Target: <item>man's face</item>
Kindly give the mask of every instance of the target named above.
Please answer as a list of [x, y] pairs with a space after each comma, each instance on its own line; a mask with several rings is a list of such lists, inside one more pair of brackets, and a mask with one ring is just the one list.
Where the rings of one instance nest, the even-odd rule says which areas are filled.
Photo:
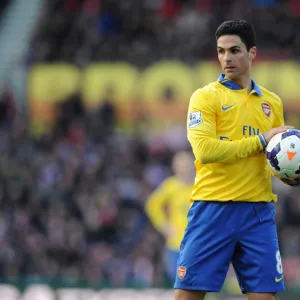
[[245, 45], [242, 41], [239, 36], [235, 35], [224, 35], [219, 38], [217, 42], [217, 46], [218, 58], [224, 73], [227, 78], [231, 80], [237, 80], [245, 73], [249, 72], [252, 60], [253, 60], [256, 54], [256, 48], [254, 47], [248, 51]]

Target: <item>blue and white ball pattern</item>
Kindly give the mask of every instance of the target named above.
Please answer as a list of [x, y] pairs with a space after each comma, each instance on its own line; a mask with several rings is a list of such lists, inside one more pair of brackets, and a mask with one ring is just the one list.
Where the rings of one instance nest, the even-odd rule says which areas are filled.
[[272, 171], [280, 177], [285, 179], [296, 178], [300, 176], [300, 130], [293, 129], [276, 135], [271, 139], [266, 148], [266, 152], [267, 162]]

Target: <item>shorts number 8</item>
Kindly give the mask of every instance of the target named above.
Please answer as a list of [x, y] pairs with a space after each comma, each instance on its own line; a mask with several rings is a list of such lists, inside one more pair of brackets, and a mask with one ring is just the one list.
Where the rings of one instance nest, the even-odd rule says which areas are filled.
[[277, 250], [276, 255], [277, 266], [276, 264], [277, 271], [280, 275], [281, 274], [283, 273], [283, 269], [282, 264], [280, 252], [281, 251]]

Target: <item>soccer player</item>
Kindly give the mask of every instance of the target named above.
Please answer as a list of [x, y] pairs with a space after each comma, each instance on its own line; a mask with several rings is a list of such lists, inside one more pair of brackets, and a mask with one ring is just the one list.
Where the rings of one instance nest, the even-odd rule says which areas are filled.
[[151, 194], [146, 203], [145, 208], [150, 220], [155, 228], [164, 236], [166, 242], [163, 260], [164, 266], [168, 280], [173, 283], [176, 274], [178, 257], [181, 240], [182, 240], [187, 223], [187, 215], [190, 205], [189, 200], [192, 190], [195, 173], [193, 161], [194, 161], [193, 156], [190, 152], [184, 151], [180, 151], [175, 154], [172, 163], [173, 175], [165, 179], [155, 191]]
[[257, 52], [254, 29], [251, 24], [243, 20], [223, 22], [216, 31], [217, 49], [218, 58], [224, 73], [220, 75], [218, 80], [194, 92], [190, 100], [187, 125], [188, 136], [195, 158], [196, 176], [191, 198], [192, 204], [188, 213], [188, 224], [181, 245], [177, 268], [177, 274], [175, 282], [175, 300], [202, 300], [207, 292], [219, 292], [224, 282], [230, 263], [233, 264], [241, 290], [247, 295], [248, 300], [273, 300], [277, 292], [284, 291], [284, 278], [278, 241], [276, 225], [274, 221], [276, 196], [272, 193], [271, 174], [266, 165], [264, 150], [271, 138], [278, 133], [287, 131], [292, 126], [284, 126], [283, 109], [282, 102], [278, 96], [255, 83], [251, 78], [251, 66]]

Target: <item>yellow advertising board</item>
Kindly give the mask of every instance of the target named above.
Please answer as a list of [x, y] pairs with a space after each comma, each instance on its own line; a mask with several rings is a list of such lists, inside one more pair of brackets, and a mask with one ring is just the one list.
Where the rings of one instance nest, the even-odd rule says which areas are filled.
[[[205, 61], [191, 67], [181, 62], [173, 61], [161, 61], [139, 71], [135, 66], [124, 63], [95, 63], [82, 70], [67, 64], [36, 65], [30, 71], [28, 77], [28, 97], [29, 111], [32, 121], [48, 125], [52, 123], [55, 117], [55, 108], [56, 104], [67, 99], [71, 94], [79, 92], [87, 109], [98, 109], [103, 101], [110, 99], [115, 105], [120, 122], [131, 122], [142, 115], [146, 115], [153, 125], [161, 126], [171, 123], [184, 123], [189, 99], [193, 91], [218, 78], [220, 71], [219, 65], [215, 62]], [[279, 61], [275, 62], [257, 62], [253, 67], [253, 79], [263, 86], [270, 89], [279, 95], [283, 99], [286, 109], [300, 113], [300, 108], [298, 97], [299, 93], [300, 71], [299, 65], [294, 61]]]

